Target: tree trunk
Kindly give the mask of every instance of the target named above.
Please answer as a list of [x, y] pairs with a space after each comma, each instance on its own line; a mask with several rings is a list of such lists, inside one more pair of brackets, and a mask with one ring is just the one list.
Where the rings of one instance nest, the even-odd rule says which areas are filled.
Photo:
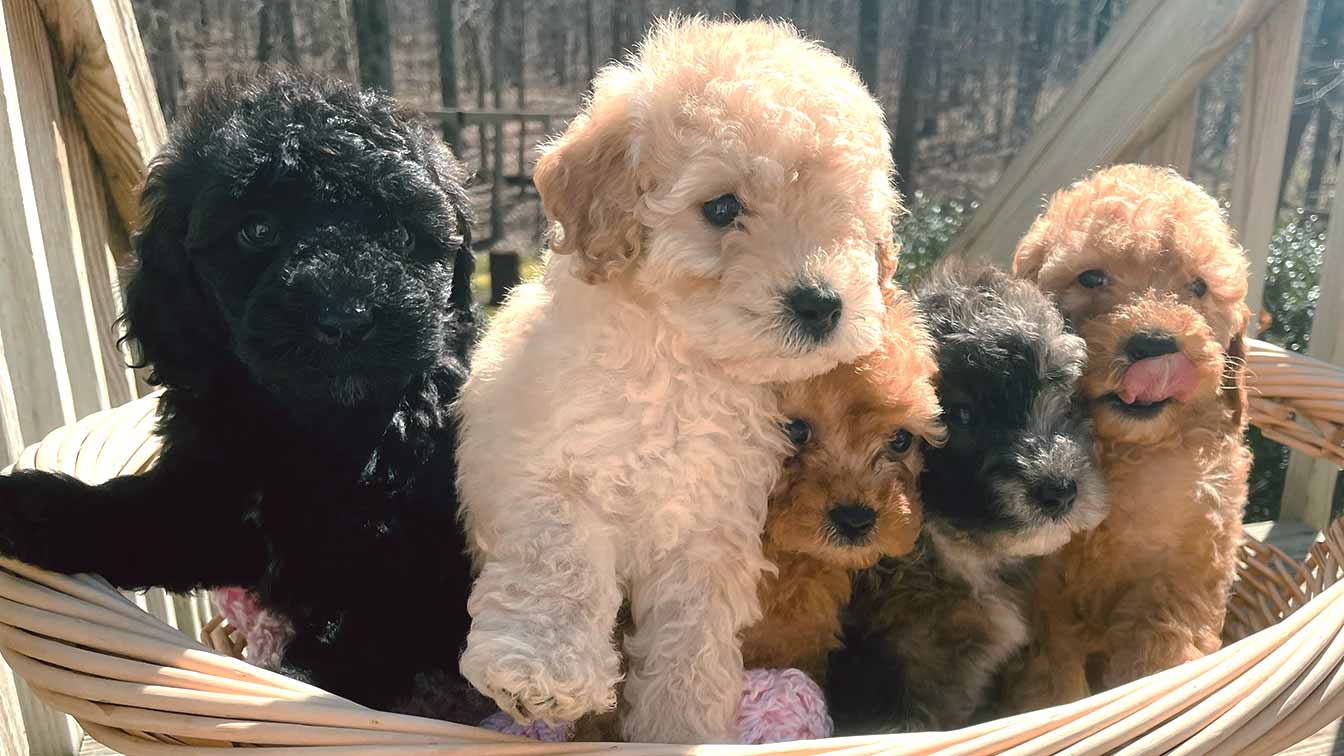
[[275, 6], [274, 20], [278, 24], [281, 38], [282, 52], [284, 59], [289, 65], [297, 67], [300, 62], [292, 0], [274, 0]]
[[[456, 10], [457, 0], [435, 0], [437, 43], [438, 41], [439, 80], [442, 105], [445, 110], [455, 110], [459, 108], [459, 95], [456, 53], [457, 43]], [[443, 121], [443, 135], [445, 140], [460, 157], [459, 134], [459, 123], [455, 113]]]
[[1323, 178], [1329, 166], [1332, 146], [1331, 133], [1333, 122], [1333, 113], [1327, 102], [1321, 99], [1316, 108], [1316, 122], [1310, 168], [1303, 201], [1304, 206], [1324, 207], [1328, 199], [1320, 195]]
[[[504, 239], [504, 209], [502, 205], [503, 157], [503, 123], [496, 120], [493, 130], [492, 161], [492, 179], [490, 195], [490, 241], [491, 303], [497, 305], [502, 303], [510, 290], [519, 283], [520, 262], [517, 253], [506, 250], [502, 246]], [[491, 32], [492, 88], [492, 103], [495, 111], [502, 111], [503, 95], [503, 69], [502, 33], [505, 20], [505, 7], [507, 0], [495, 0]]]
[[593, 0], [584, 0], [585, 40], [586, 71], [588, 84], [586, 88], [591, 88], [596, 72], [596, 58], [595, 25], [593, 7]]
[[243, 42], [245, 36], [244, 31], [244, 3], [233, 2], [227, 5], [230, 15], [231, 49], [235, 55], [245, 58], [248, 52]]
[[353, 20], [355, 31], [360, 81], [362, 86], [381, 89], [389, 93], [393, 92], [391, 41], [391, 27], [387, 0], [352, 0]]
[[196, 25], [197, 42], [194, 46], [197, 63], [199, 70], [210, 70], [210, 63], [207, 52], [214, 49], [211, 38], [212, 34], [211, 21], [208, 0], [199, 0]]
[[[518, 32], [516, 108], [521, 113], [525, 111], [526, 58], [528, 46], [527, 25], [528, 0], [518, 0], [516, 10]], [[520, 117], [518, 123], [517, 165], [519, 178], [526, 176], [526, 153], [527, 121]], [[520, 182], [519, 189], [520, 195], [526, 192], [526, 182]]]
[[281, 54], [283, 60], [291, 66], [297, 66], [299, 61], [292, 5], [291, 0], [261, 0], [258, 16], [258, 34], [257, 57], [258, 62], [267, 63], [274, 60], [275, 52], [274, 37], [276, 30], [280, 33], [282, 49]]
[[[1341, 36], [1344, 32], [1344, 4], [1336, 0], [1324, 5], [1315, 37], [1307, 54], [1307, 65], [1319, 65], [1330, 66], [1339, 57], [1341, 50]], [[1304, 133], [1318, 103], [1312, 102], [1295, 106], [1291, 116], [1279, 192], [1279, 203], [1285, 202], [1284, 192], [1299, 154]]]
[[920, 137], [931, 137], [937, 134], [938, 113], [942, 106], [944, 71], [946, 52], [944, 40], [948, 39], [947, 26], [949, 22], [948, 7], [953, 4], [946, 1], [939, 3], [937, 17], [930, 31], [931, 45], [930, 65], [932, 69], [920, 109], [922, 121], [919, 131]]
[[924, 79], [927, 60], [928, 34], [933, 12], [933, 0], [916, 0], [915, 16], [906, 46], [892, 147], [898, 187], [908, 203], [913, 198], [915, 183], [913, 179], [913, 172], [916, 148], [916, 127], [918, 122], [919, 86]]
[[[474, 62], [475, 74], [475, 103], [477, 111], [484, 111], [486, 107], [487, 80], [485, 59], [480, 42], [480, 30], [474, 21], [465, 27], [469, 58]], [[477, 126], [477, 133], [479, 153], [479, 163], [478, 174], [488, 175], [490, 151], [487, 125], [480, 121]]]
[[611, 60], [620, 60], [626, 45], [626, 38], [628, 26], [628, 15], [629, 11], [628, 0], [613, 0], [611, 15]]
[[[1022, 49], [1018, 63], [1016, 93], [1012, 121], [1013, 139], [1019, 143], [1026, 140], [1034, 126], [1036, 111], [1041, 91], [1047, 75], [1047, 69], [1053, 50], [1059, 12], [1058, 0], [1042, 0], [1038, 3], [1027, 2], [1022, 24]], [[1029, 10], [1034, 6], [1034, 14]]]
[[1106, 35], [1110, 29], [1112, 24], [1114, 9], [1114, 4], [1113, 0], [1102, 0], [1100, 5], [1097, 10], [1096, 18], [1091, 45], [1093, 50], [1100, 46]]
[[273, 53], [272, 32], [272, 20], [273, 0], [261, 0], [260, 7], [258, 11], [258, 40], [256, 52], [257, 61], [264, 64], [270, 62]]
[[350, 18], [347, 4], [343, 2], [337, 2], [336, 7], [335, 29], [332, 60], [334, 72], [337, 76], [346, 79], [351, 78], [352, 71], [350, 61], [350, 54], [351, 44], [350, 33], [352, 24]]
[[881, 97], [880, 83], [881, 19], [881, 0], [861, 0], [859, 7], [858, 73], [874, 97]]
[[183, 74], [177, 48], [176, 34], [173, 25], [173, 19], [177, 17], [175, 0], [153, 0], [150, 5], [151, 23], [148, 35], [151, 41], [151, 69], [162, 112], [166, 120], [170, 122], [174, 116], [183, 84]]

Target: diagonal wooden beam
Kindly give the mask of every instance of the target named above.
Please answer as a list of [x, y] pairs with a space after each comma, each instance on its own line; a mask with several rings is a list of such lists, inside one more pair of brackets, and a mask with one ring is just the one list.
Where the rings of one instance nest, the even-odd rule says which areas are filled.
[[123, 226], [130, 230], [138, 224], [139, 214], [137, 189], [147, 165], [165, 139], [165, 125], [143, 49], [130, 0], [36, 0], [56, 50], [56, 54], [75, 100], [76, 108], [107, 181], [109, 192]]
[[1079, 178], [1098, 165], [1110, 163], [1128, 150], [1148, 144], [1195, 95], [1200, 83], [1282, 0], [1135, 0], [1101, 46], [1015, 158], [950, 249], [950, 253], [985, 257], [1006, 266], [1016, 245], [1050, 194]]

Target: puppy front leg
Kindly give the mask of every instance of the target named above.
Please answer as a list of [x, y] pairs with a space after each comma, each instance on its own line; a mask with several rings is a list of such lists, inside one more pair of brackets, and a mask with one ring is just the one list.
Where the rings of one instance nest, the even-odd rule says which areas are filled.
[[[1201, 606], [1198, 590], [1189, 588], [1180, 593], [1173, 587], [1161, 586], [1155, 581], [1145, 586], [1145, 590], [1129, 594], [1116, 607], [1105, 637], [1108, 653], [1101, 683], [1110, 689], [1202, 657], [1218, 648], [1223, 618], [1219, 612]], [[1177, 596], [1183, 595], [1187, 604], [1174, 603]]]
[[[94, 487], [68, 476], [30, 469], [0, 477], [0, 553], [46, 569], [67, 573], [89, 572], [98, 573], [121, 589], [157, 586], [180, 592], [221, 585], [255, 585], [265, 568], [267, 556], [261, 533], [243, 514], [250, 500], [236, 477], [223, 480], [215, 469], [197, 464], [192, 457], [169, 450], [149, 472], [119, 477]], [[229, 548], [220, 550], [204, 549], [190, 535], [202, 533]]]
[[533, 519], [514, 522], [507, 532], [527, 535], [490, 549], [467, 602], [472, 624], [460, 665], [462, 676], [520, 722], [539, 720], [552, 724], [577, 720], [586, 713], [607, 711], [615, 706], [614, 687], [620, 676], [620, 660], [613, 643], [614, 624], [622, 596], [616, 574], [614, 553], [600, 524], [561, 515], [570, 508], [560, 504], [524, 512]]
[[625, 642], [629, 671], [623, 692], [629, 708], [623, 719], [623, 731], [629, 742], [687, 743], [736, 742], [735, 717], [742, 689], [744, 672], [738, 634], [760, 616], [756, 586], [762, 563], [759, 544], [714, 543], [701, 540], [667, 556], [638, 576], [632, 587], [632, 617], [636, 630]]

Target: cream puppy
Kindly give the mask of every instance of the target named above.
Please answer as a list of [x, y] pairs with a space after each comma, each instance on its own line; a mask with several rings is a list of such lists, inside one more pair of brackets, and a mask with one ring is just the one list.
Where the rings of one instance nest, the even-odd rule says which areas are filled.
[[534, 178], [554, 222], [552, 249], [542, 281], [521, 286], [496, 316], [478, 349], [459, 407], [462, 426], [459, 483], [469, 541], [479, 572], [468, 607], [474, 620], [460, 668], [470, 681], [518, 719], [568, 720], [613, 707], [622, 664], [612, 636], [617, 610], [628, 600], [634, 631], [625, 638], [624, 735], [632, 741], [729, 742], [743, 675], [738, 633], [761, 615], [756, 584], [767, 564], [760, 549], [767, 499], [786, 453], [771, 382], [807, 379], [876, 349], [883, 325], [881, 286], [893, 272], [892, 221], [897, 205], [882, 112], [848, 64], [780, 23], [683, 20], [658, 23], [632, 59], [601, 71], [591, 100], [563, 135], [545, 148]]

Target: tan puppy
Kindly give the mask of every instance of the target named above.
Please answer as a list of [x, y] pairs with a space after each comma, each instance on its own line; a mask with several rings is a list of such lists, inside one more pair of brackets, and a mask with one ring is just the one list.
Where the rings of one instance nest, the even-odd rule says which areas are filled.
[[569, 720], [613, 707], [622, 664], [612, 635], [618, 607], [628, 600], [635, 632], [625, 638], [624, 733], [629, 740], [682, 743], [736, 740], [732, 727], [743, 680], [739, 633], [760, 618], [757, 582], [769, 565], [760, 549], [768, 498], [786, 452], [772, 382], [807, 379], [879, 347], [884, 306], [878, 283], [890, 279], [895, 256], [890, 240], [896, 199], [882, 110], [847, 63], [780, 23], [714, 23], [694, 19], [657, 24], [634, 58], [601, 71], [590, 102], [560, 138], [545, 148], [534, 176], [546, 209], [557, 223], [543, 281], [519, 287], [494, 319], [473, 357], [473, 373], [462, 391], [459, 484], [468, 539], [479, 573], [468, 605], [473, 621], [461, 667], [465, 677], [518, 719]]
[[1240, 540], [1250, 458], [1243, 440], [1245, 413], [1243, 332], [1247, 323], [1247, 263], [1214, 199], [1170, 170], [1132, 164], [1105, 169], [1057, 194], [1019, 246], [1013, 269], [1051, 293], [1088, 343], [1089, 365], [1081, 390], [1091, 409], [1111, 506], [1109, 517], [1094, 531], [1078, 535], [1064, 550], [1042, 563], [1035, 620], [1037, 637], [1015, 694], [1023, 708], [1062, 703], [1166, 669], [1217, 650]]
[[905, 555], [912, 549], [922, 526], [917, 483], [925, 440], [940, 442], [944, 433], [932, 380], [936, 371], [931, 340], [909, 300], [901, 295], [890, 309], [881, 350], [809, 381], [784, 385], [779, 403], [793, 452], [770, 498], [764, 545], [766, 558], [778, 569], [760, 582], [763, 618], [744, 633], [743, 654], [747, 668], [800, 668], [819, 682], [824, 680], [827, 657], [839, 645], [840, 611], [850, 599], [852, 571], [873, 566], [881, 557]]

